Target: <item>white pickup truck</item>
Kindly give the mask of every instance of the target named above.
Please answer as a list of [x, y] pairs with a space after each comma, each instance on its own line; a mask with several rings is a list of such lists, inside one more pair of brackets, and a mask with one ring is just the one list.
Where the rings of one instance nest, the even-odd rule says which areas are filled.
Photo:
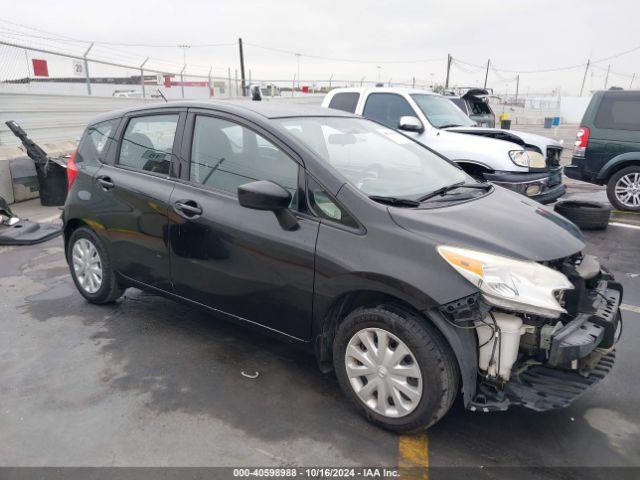
[[459, 164], [467, 173], [518, 192], [542, 203], [551, 203], [566, 193], [566, 188], [562, 180], [562, 168], [559, 164], [562, 144], [550, 138], [525, 132], [477, 127], [474, 122], [447, 98], [431, 92], [407, 89], [378, 87], [374, 88], [339, 88], [327, 93], [321, 106], [359, 114], [414, 137], [417, 141]]

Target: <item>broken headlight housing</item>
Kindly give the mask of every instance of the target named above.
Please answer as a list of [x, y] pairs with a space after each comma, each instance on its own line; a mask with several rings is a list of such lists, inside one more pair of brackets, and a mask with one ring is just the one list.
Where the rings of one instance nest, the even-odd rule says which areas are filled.
[[574, 288], [572, 283], [562, 273], [532, 261], [524, 261], [466, 249], [448, 246], [438, 246], [437, 251], [452, 267], [480, 290], [484, 298], [489, 304], [511, 310], [545, 317], [556, 318], [566, 311], [558, 301], [556, 294], [562, 291]]
[[513, 163], [519, 166], [524, 167], [530, 167], [530, 160], [529, 156], [527, 152], [523, 150], [513, 150], [509, 151], [509, 155]]

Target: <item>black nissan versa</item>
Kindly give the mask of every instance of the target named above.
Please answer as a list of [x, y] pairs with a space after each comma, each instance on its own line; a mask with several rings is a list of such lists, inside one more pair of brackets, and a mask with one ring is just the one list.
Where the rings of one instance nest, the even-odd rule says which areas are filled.
[[90, 123], [68, 168], [70, 188], [63, 216], [67, 259], [75, 285], [88, 301], [100, 304], [115, 301], [128, 286], [144, 289], [211, 310], [221, 317], [263, 329], [307, 346], [315, 353], [322, 371], [334, 370], [345, 393], [370, 421], [397, 432], [429, 427], [445, 415], [460, 390], [468, 409], [490, 411], [521, 405], [540, 411], [565, 406], [608, 373], [614, 362], [614, 346], [621, 330], [620, 304], [623, 289], [592, 256], [583, 255], [584, 240], [576, 227], [540, 204], [497, 186], [477, 182], [454, 164], [399, 132], [351, 114], [327, 109], [259, 103], [172, 103], [101, 115]]

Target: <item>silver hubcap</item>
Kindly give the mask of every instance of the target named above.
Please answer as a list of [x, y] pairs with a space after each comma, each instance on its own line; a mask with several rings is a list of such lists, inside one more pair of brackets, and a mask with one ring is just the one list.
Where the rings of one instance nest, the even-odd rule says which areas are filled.
[[389, 332], [376, 328], [367, 328], [357, 332], [349, 341], [345, 355], [346, 372], [353, 389], [362, 402], [372, 410], [386, 417], [403, 417], [412, 412], [419, 404], [422, 394], [422, 381], [421, 372], [415, 357], [405, 343]]
[[617, 199], [624, 205], [628, 207], [640, 207], [640, 173], [630, 173], [625, 175], [619, 179], [615, 186], [615, 194]]
[[82, 238], [75, 242], [72, 251], [72, 263], [76, 278], [82, 289], [89, 293], [94, 293], [98, 291], [102, 283], [102, 268], [101, 259], [98, 251], [92, 242], [86, 239]]

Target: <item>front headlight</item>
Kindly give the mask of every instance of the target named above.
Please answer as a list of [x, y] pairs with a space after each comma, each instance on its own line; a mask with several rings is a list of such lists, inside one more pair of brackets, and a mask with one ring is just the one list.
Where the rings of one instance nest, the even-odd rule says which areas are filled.
[[530, 159], [526, 151], [522, 150], [513, 150], [509, 151], [509, 155], [513, 163], [519, 166], [526, 167], [530, 167]]
[[535, 151], [528, 151], [527, 154], [529, 158], [530, 164], [529, 163], [530, 168], [546, 168], [546, 159], [544, 155], [539, 152]]
[[556, 318], [567, 311], [559, 304], [555, 292], [574, 288], [572, 283], [560, 272], [531, 261], [523, 261], [486, 253], [449, 246], [438, 246], [437, 251], [452, 267], [473, 284], [479, 288], [485, 300], [490, 304], [507, 309], [548, 317]]

